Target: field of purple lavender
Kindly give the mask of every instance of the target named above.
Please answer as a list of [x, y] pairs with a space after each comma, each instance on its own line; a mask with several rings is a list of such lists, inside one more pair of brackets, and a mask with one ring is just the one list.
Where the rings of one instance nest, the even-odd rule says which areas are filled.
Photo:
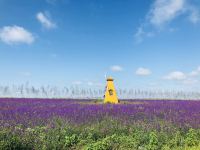
[[50, 99], [16, 99], [4, 98], [0, 100], [0, 147], [3, 149], [96, 149], [144, 149], [148, 150], [167, 149], [181, 149], [185, 148], [190, 149], [198, 149], [200, 145], [200, 101], [182, 100], [122, 100], [120, 104], [115, 105], [109, 104], [102, 104], [102, 102], [98, 100]]

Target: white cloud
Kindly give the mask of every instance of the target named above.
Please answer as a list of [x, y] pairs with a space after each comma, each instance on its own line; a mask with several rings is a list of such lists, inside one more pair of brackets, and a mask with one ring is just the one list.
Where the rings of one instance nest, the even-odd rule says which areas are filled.
[[52, 29], [56, 27], [56, 24], [52, 21], [50, 19], [45, 13], [39, 12], [38, 12], [36, 16], [37, 20], [41, 23], [44, 28], [48, 29]]
[[135, 33], [134, 37], [136, 41], [136, 43], [141, 43], [143, 41], [143, 37], [145, 34], [145, 32], [144, 32], [142, 27], [140, 27], [136, 30], [138, 31]]
[[188, 74], [189, 76], [194, 77], [199, 76], [200, 74], [200, 67], [199, 67], [195, 70], [194, 70]]
[[184, 72], [179, 71], [175, 71], [170, 73], [166, 76], [164, 76], [164, 79], [171, 80], [183, 80], [187, 78], [186, 74], [182, 73]]
[[137, 69], [135, 73], [137, 74], [135, 75], [146, 76], [147, 76], [151, 74], [152, 73], [150, 69], [141, 67]]
[[160, 26], [167, 22], [171, 21], [172, 20], [177, 16], [183, 12], [184, 10], [185, 0], [156, 0], [152, 7], [150, 11], [150, 17], [149, 15], [150, 23], [156, 26]]
[[199, 22], [200, 22], [200, 14], [199, 7], [198, 7], [190, 0], [154, 0], [154, 2], [150, 8], [150, 9], [147, 14], [144, 22], [141, 23], [141, 24], [134, 35], [135, 41], [137, 43], [141, 43], [145, 37], [152, 37], [154, 36], [162, 30], [159, 29], [164, 29], [165, 25], [168, 24], [180, 16], [187, 17], [190, 22], [195, 24]]
[[185, 15], [189, 15], [189, 20], [193, 23], [198, 23], [196, 22], [200, 21], [200, 13], [197, 7], [188, 0], [155, 0], [155, 1], [150, 10], [147, 17], [149, 22], [153, 25], [159, 27], [173, 20], [179, 16], [185, 14]]
[[122, 71], [124, 69], [122, 67], [118, 65], [115, 65], [110, 67], [111, 71], [118, 72]]
[[170, 80], [179, 81], [179, 83], [186, 85], [194, 85], [198, 83], [199, 83], [199, 79], [198, 76], [200, 76], [200, 67], [199, 67], [195, 70], [194, 70], [189, 73], [184, 73], [180, 71], [176, 71], [172, 72], [167, 75], [163, 77], [163, 79]]
[[1, 41], [5, 42], [7, 44], [17, 44], [21, 43], [30, 44], [34, 42], [34, 38], [32, 34], [28, 31], [22, 27], [20, 27], [15, 25], [13, 26], [6, 26], [0, 29], [0, 37]]
[[189, 76], [194, 76], [192, 77], [197, 76], [199, 75], [199, 72], [197, 71], [193, 71], [189, 73]]
[[144, 27], [142, 26], [140, 26], [137, 30], [137, 31], [134, 36], [134, 38], [136, 43], [141, 43], [142, 42], [144, 37], [148, 37], [149, 38], [154, 37], [155, 33], [152, 31], [144, 31]]
[[191, 13], [190, 14], [189, 18], [191, 22], [195, 24], [196, 23], [200, 21], [200, 13], [198, 9], [194, 7], [193, 7], [189, 9]]

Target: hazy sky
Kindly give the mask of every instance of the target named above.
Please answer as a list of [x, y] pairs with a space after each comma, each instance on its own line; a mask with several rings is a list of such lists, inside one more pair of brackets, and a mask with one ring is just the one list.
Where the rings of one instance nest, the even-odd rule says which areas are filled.
[[105, 75], [114, 77], [117, 88], [140, 88], [179, 89], [200, 90], [200, 0], [0, 0], [0, 84], [20, 84], [29, 81], [30, 84], [37, 85], [48, 84], [66, 86], [72, 85], [104, 88], [105, 80]]

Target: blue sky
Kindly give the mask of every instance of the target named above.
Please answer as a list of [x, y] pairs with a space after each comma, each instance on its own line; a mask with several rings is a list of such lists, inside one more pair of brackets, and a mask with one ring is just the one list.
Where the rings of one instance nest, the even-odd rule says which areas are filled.
[[21, 84], [27, 81], [31, 84], [36, 85], [44, 85], [71, 86], [69, 85], [84, 86], [94, 88], [104, 88], [105, 80], [105, 75], [114, 77], [117, 88], [140, 88], [147, 89], [151, 88], [164, 89], [173, 89], [200, 90], [200, 17], [200, 2], [196, 0], [95, 0], [22, 0], [18, 1], [14, 0], [0, 0], [0, 84]]

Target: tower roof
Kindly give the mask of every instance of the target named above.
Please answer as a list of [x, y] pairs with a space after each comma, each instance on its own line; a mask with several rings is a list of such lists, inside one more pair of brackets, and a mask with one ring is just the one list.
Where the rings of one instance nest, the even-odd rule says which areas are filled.
[[108, 81], [112, 81], [115, 80], [111, 77], [108, 77], [107, 80]]

